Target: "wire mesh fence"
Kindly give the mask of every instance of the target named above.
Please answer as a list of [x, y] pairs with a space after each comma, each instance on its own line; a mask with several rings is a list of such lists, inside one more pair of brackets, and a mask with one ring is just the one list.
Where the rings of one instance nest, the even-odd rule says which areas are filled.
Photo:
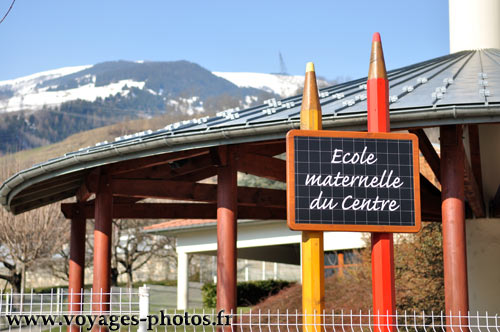
[[313, 332], [331, 331], [336, 332], [392, 332], [396, 331], [405, 332], [442, 332], [446, 331], [461, 332], [471, 331], [498, 332], [500, 327], [498, 314], [493, 315], [488, 313], [459, 313], [455, 314], [451, 313], [420, 312], [412, 311], [396, 312], [392, 314], [382, 314], [370, 312], [340, 310], [327, 312], [320, 314], [304, 314], [297, 311], [291, 312], [258, 312], [240, 313], [236, 315], [232, 327], [234, 331], [265, 331], [296, 332], [300, 331]]
[[70, 293], [65, 289], [55, 289], [48, 293], [22, 293], [0, 292], [0, 317], [7, 315], [25, 314], [52, 315], [61, 315], [74, 313], [71, 307], [78, 307], [78, 312], [83, 315], [100, 313], [105, 314], [115, 313], [118, 314], [139, 314], [139, 289], [118, 289], [108, 293], [102, 292], [94, 292], [91, 290], [84, 290]]
[[[84, 330], [89, 326], [89, 317], [97, 315], [138, 316], [140, 312], [140, 305], [139, 301], [140, 289], [118, 289], [107, 293], [103, 292], [94, 292], [90, 290], [69, 293], [67, 289], [54, 289], [47, 293], [37, 293], [33, 292], [27, 293], [0, 292], [0, 331], [6, 330], [27, 331], [41, 331], [60, 330], [71, 322], [80, 325], [79, 329]], [[75, 320], [78, 314], [79, 320]]]
[[137, 289], [120, 289], [107, 293], [95, 293], [90, 290], [69, 294], [67, 290], [55, 290], [50, 293], [41, 294], [33, 293], [0, 293], [0, 331], [62, 331], [67, 329], [71, 332], [95, 330], [99, 326], [111, 331], [167, 331], [182, 332], [195, 331], [206, 332], [211, 331], [242, 332], [386, 332], [500, 332], [500, 319], [497, 314], [485, 313], [405, 312], [396, 312], [392, 314], [384, 314], [362, 311], [341, 310], [311, 314], [304, 314], [298, 311], [255, 311], [242, 309], [236, 312], [218, 312], [214, 309], [173, 310], [167, 309], [151, 311], [149, 300], [150, 290], [147, 286]]

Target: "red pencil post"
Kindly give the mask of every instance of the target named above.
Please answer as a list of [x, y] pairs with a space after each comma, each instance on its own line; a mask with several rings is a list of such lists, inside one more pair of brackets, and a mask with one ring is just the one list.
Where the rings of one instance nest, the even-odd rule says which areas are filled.
[[[395, 294], [394, 277], [394, 266], [393, 237], [392, 233], [372, 233], [371, 240], [372, 258], [372, 284], [374, 324], [378, 331], [394, 331]], [[368, 109], [367, 113], [368, 129], [369, 132], [390, 132], [389, 109], [389, 87], [385, 65], [381, 41], [379, 33], [375, 33], [373, 36], [369, 70], [367, 85], [367, 101]]]

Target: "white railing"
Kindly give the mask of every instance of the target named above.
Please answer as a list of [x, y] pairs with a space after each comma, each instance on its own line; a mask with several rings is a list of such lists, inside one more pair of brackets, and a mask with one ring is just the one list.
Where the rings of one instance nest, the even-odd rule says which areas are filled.
[[[315, 332], [331, 331], [336, 332], [421, 332], [425, 331], [430, 332], [450, 331], [455, 332], [477, 331], [492, 332], [500, 332], [500, 318], [497, 314], [493, 315], [488, 313], [472, 313], [460, 314], [427, 312], [397, 312], [393, 315], [375, 314], [371, 312], [341, 310], [326, 312], [318, 314], [305, 315], [297, 311], [275, 312], [260, 312], [238, 313], [237, 320], [233, 324], [233, 331], [259, 331], [300, 332], [304, 331]], [[304, 321], [309, 322], [304, 325]]]
[[[55, 289], [48, 293], [22, 293], [0, 292], [0, 316], [21, 314], [58, 315], [70, 314], [70, 305], [76, 305], [80, 306], [79, 314], [89, 315], [98, 313], [107, 314], [113, 313], [120, 314], [139, 314], [139, 295], [141, 289], [118, 289], [108, 293], [100, 292], [94, 292], [91, 290], [85, 290], [78, 293], [68, 293], [67, 289]], [[109, 310], [96, 310], [96, 302], [105, 306], [109, 306]], [[77, 297], [81, 299], [77, 302], [73, 300]]]
[[[136, 289], [118, 289], [108, 293], [94, 293], [90, 290], [75, 294], [68, 294], [67, 290], [55, 290], [47, 294], [27, 293], [17, 294], [10, 292], [0, 293], [0, 331], [66, 331], [67, 315], [73, 318], [72, 324], [78, 323], [80, 326], [73, 325], [70, 332], [89, 331], [89, 317], [107, 317], [109, 324], [112, 315], [116, 321], [107, 330], [134, 331], [144, 332], [148, 330], [181, 332], [196, 331], [205, 332], [222, 330], [217, 324], [227, 324], [223, 330], [228, 332], [383, 332], [500, 332], [500, 318], [497, 314], [483, 313], [460, 313], [456, 314], [439, 312], [397, 312], [392, 315], [375, 314], [371, 312], [339, 310], [307, 315], [294, 311], [264, 311], [240, 310], [235, 313], [219, 313], [212, 309], [195, 309], [186, 311], [150, 309], [149, 296], [150, 290], [147, 286]], [[139, 324], [123, 324], [119, 318], [133, 316], [140, 320]], [[38, 317], [37, 324], [29, 324], [23, 317]], [[54, 318], [53, 324], [43, 323], [41, 316]], [[17, 323], [12, 321], [12, 317], [21, 318]], [[78, 303], [70, 301], [75, 298], [80, 299]], [[76, 316], [82, 320], [77, 321]]]

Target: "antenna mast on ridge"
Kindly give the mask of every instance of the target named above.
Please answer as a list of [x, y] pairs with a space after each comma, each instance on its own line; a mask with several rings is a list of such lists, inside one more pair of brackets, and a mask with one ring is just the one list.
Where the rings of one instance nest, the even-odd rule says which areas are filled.
[[288, 75], [288, 73], [287, 68], [282, 55], [280, 51], [279, 53], [280, 69], [280, 70], [279, 74], [284, 75]]

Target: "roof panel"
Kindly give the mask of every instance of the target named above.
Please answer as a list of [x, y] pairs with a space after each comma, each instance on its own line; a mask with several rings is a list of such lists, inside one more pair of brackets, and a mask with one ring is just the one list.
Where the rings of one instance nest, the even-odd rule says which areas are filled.
[[442, 94], [442, 98], [437, 100], [436, 105], [448, 105], [471, 104], [484, 104], [485, 100], [484, 95], [480, 95], [479, 91], [480, 87], [478, 83], [479, 79], [479, 75], [482, 71], [480, 52], [474, 52], [471, 57], [467, 57], [467, 62], [461, 65], [458, 63], [448, 69], [446, 72], [450, 78], [453, 78], [453, 84], [447, 84], [443, 82], [443, 87], [446, 87], [446, 92]]
[[487, 85], [485, 87], [485, 93], [488, 103], [496, 103], [500, 102], [500, 72], [497, 67], [500, 67], [500, 60], [499, 56], [500, 54], [491, 50], [486, 50], [483, 55], [482, 58], [483, 73], [486, 74], [484, 80], [487, 81]]
[[449, 82], [449, 78], [453, 78], [455, 72], [459, 70], [467, 61], [467, 56], [456, 58], [436, 65], [428, 68], [415, 79], [412, 91], [401, 98], [392, 106], [395, 108], [406, 108], [431, 107], [435, 104], [437, 99], [443, 97], [442, 87], [446, 85], [445, 80]]

